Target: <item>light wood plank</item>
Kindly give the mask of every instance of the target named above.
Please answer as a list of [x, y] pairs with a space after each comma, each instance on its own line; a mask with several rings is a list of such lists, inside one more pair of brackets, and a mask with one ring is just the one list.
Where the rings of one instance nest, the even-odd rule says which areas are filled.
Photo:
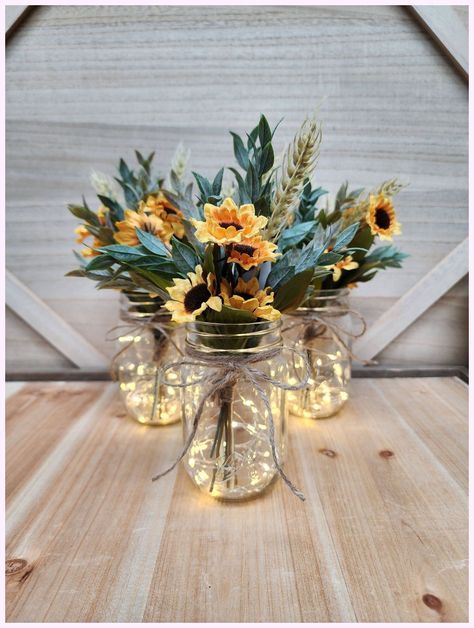
[[468, 65], [469, 61], [469, 49], [468, 32], [461, 19], [456, 13], [453, 6], [444, 6], [412, 5], [411, 9], [417, 17], [419, 21], [435, 41], [448, 56], [467, 80], [469, 73]]
[[[47, 386], [40, 384], [26, 386], [7, 400], [7, 409], [6, 436], [15, 454], [6, 456], [6, 495], [9, 500], [28, 483], [40, 465], [62, 439], [78, 417], [97, 401], [103, 388], [101, 384], [87, 384], [73, 383], [66, 386], [59, 384]], [[37, 441], [39, 431], [43, 437]]]
[[[382, 394], [387, 402], [395, 407], [404, 416], [410, 416], [410, 427], [443, 465], [462, 488], [467, 492], [468, 484], [468, 426], [465, 419], [467, 415], [467, 398], [463, 395], [456, 395], [451, 387], [450, 394], [441, 396], [438, 392], [445, 390], [444, 383], [452, 384], [451, 378], [434, 378], [436, 382], [431, 382], [431, 378], [421, 378], [417, 380], [405, 379], [382, 379], [372, 383], [372, 387]], [[463, 411], [459, 412], [454, 405], [459, 402], [463, 402]]]
[[[7, 620], [19, 622], [321, 622], [325, 621], [362, 622], [467, 622], [467, 588], [466, 389], [449, 378], [426, 380], [353, 380], [350, 400], [338, 417], [318, 422], [291, 418], [288, 471], [307, 496], [302, 504], [279, 481], [261, 498], [237, 504], [219, 503], [198, 492], [181, 469], [153, 484], [149, 478], [172, 461], [180, 446], [180, 426], [149, 429], [126, 418], [112, 384], [62, 383], [28, 384], [10, 399], [7, 450], [10, 460], [19, 460], [26, 442], [35, 465], [7, 504], [7, 559], [25, 559], [25, 568], [7, 578]], [[88, 390], [97, 399], [71, 413], [77, 394]], [[53, 427], [61, 411], [71, 419], [69, 428]], [[434, 392], [446, 398], [446, 407], [429, 421], [440, 401]], [[39, 421], [34, 439], [30, 429], [39, 411]]]
[[109, 365], [109, 360], [102, 354], [46, 304], [11, 273], [7, 269], [6, 274], [6, 304], [19, 316], [78, 366], [85, 368], [102, 366], [105, 370]]
[[46, 453], [42, 466], [36, 469], [18, 497], [9, 501], [8, 509], [9, 527], [7, 546], [7, 557], [26, 557], [33, 570], [27, 580], [20, 582], [15, 578], [9, 580], [7, 603], [11, 618], [23, 617], [22, 621], [92, 621], [115, 620], [140, 621], [172, 492], [174, 481], [171, 477], [159, 485], [153, 484], [150, 480], [158, 465], [169, 465], [179, 445], [180, 431], [178, 427], [160, 430], [138, 425], [124, 416], [123, 407], [112, 384], [102, 384], [103, 396], [83, 414], [72, 417], [72, 426], [52, 451]]
[[469, 247], [468, 237], [466, 238], [434, 268], [375, 322], [362, 337], [354, 343], [354, 353], [362, 359], [371, 359], [376, 356], [395, 338], [410, 325], [448, 290], [468, 273], [469, 267], [468, 255]]
[[[316, 425], [307, 419], [297, 433], [296, 454], [303, 468], [304, 485], [310, 505], [316, 492], [322, 495], [323, 505], [347, 585], [351, 593], [358, 622], [405, 621], [463, 621], [467, 587], [467, 496], [435, 456], [420, 439], [414, 438], [411, 428], [411, 414], [402, 416], [394, 404], [385, 400], [377, 391], [378, 382], [361, 380], [353, 383], [352, 397], [343, 412], [337, 417]], [[427, 607], [422, 598], [426, 593], [441, 599], [440, 614]], [[389, 458], [379, 452], [390, 452]]]
[[[271, 498], [256, 500], [251, 508], [236, 504], [220, 504], [195, 491], [185, 473], [180, 470], [173, 498], [173, 509], [168, 518], [150, 592], [144, 622], [277, 622], [354, 621], [355, 617], [349, 595], [339, 568], [330, 533], [323, 519], [317, 525], [308, 518], [308, 509], [278, 487], [271, 491]], [[188, 521], [187, 535], [173, 533], [178, 521]], [[299, 477], [295, 464], [288, 469], [293, 478]]]

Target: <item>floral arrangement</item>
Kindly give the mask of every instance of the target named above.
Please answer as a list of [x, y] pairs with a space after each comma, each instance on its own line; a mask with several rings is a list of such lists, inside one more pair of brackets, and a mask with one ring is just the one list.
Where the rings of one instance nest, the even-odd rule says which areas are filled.
[[[197, 199], [193, 199], [192, 184], [184, 185], [182, 168], [171, 168], [168, 188], [150, 173], [153, 154], [146, 159], [136, 151], [139, 168], [135, 173], [121, 158], [119, 166], [119, 176], [114, 181], [124, 193], [122, 202], [109, 190], [109, 194], [97, 193], [101, 205], [95, 213], [86, 204], [69, 206], [70, 211], [84, 222], [76, 231], [82, 244], [90, 236], [93, 240], [82, 253], [91, 260], [68, 275], [88, 277], [97, 283], [97, 287], [124, 290], [142, 290], [157, 298], [172, 315], [172, 320], [181, 323], [196, 320], [235, 323], [277, 319], [282, 312], [296, 308], [303, 300], [309, 285], [336, 258], [343, 259], [342, 251], [355, 233], [353, 225], [341, 230], [328, 249], [333, 234], [328, 234], [322, 222], [316, 223], [311, 233], [294, 241], [295, 225], [288, 227], [290, 209], [304, 192], [306, 182], [315, 168], [321, 137], [320, 127], [314, 119], [306, 119], [287, 150], [282, 167], [275, 167], [273, 140], [275, 132], [262, 114], [257, 126], [248, 135], [245, 143], [239, 135], [232, 133], [235, 158], [240, 169], [231, 167], [236, 183], [234, 198], [223, 193], [223, 167], [211, 181], [197, 173], [193, 173], [199, 190]], [[290, 253], [285, 249], [298, 243]]]
[[[209, 492], [252, 493], [269, 482], [267, 459], [271, 457], [274, 468], [297, 496], [305, 499], [283, 472], [277, 452], [274, 416], [280, 417], [283, 405], [277, 391], [302, 390], [309, 381], [308, 376], [293, 384], [263, 371], [271, 359], [278, 360], [274, 372], [287, 371], [287, 359], [282, 358], [283, 345], [261, 348], [261, 352], [245, 353], [258, 347], [262, 325], [267, 332], [282, 313], [294, 310], [320, 289], [337, 288], [370, 280], [380, 268], [399, 267], [404, 256], [390, 245], [372, 248], [376, 238], [389, 239], [399, 231], [392, 199], [402, 187], [394, 178], [373, 191], [348, 191], [347, 183], [340, 187], [332, 208], [318, 209], [318, 200], [327, 193], [320, 187], [313, 189], [310, 181], [317, 163], [321, 139], [321, 129], [315, 118], [306, 118], [277, 165], [273, 146], [275, 131], [263, 115], [245, 138], [231, 131], [236, 164], [227, 169], [232, 175], [232, 186], [224, 185], [224, 166], [210, 179], [193, 171], [197, 192], [186, 180], [187, 153], [182, 148], [166, 180], [151, 173], [153, 153], [145, 158], [136, 150], [138, 168], [132, 170], [121, 158], [116, 179], [95, 175], [93, 181], [100, 205], [95, 213], [86, 204], [69, 206], [70, 211], [83, 223], [77, 228], [78, 242], [84, 245], [79, 268], [68, 274], [93, 279], [99, 289], [112, 288], [129, 294], [139, 292], [152, 298], [160, 312], [168, 310], [173, 323], [192, 323], [209, 355], [187, 346], [185, 361], [165, 365], [163, 372], [155, 364], [151, 398], [152, 418], [160, 397], [157, 392], [164, 376], [165, 386], [186, 387], [179, 377], [168, 381], [165, 374], [181, 364], [207, 370], [193, 399], [183, 410], [188, 426], [183, 450], [174, 464], [154, 480], [168, 473], [182, 458], [188, 461], [188, 471], [199, 486], [206, 486]], [[255, 433], [254, 415], [269, 421], [257, 446], [242, 454], [242, 442], [234, 440], [234, 423], [248, 431], [250, 444]], [[237, 406], [231, 399], [244, 396], [238, 421], [233, 419]], [[237, 460], [248, 460], [248, 473], [242, 465], [237, 483]], [[245, 351], [231, 360], [220, 351]], [[265, 445], [260, 466], [256, 460], [258, 447]], [[300, 353], [305, 371], [309, 372], [309, 361]], [[199, 451], [202, 468], [196, 467], [195, 452]], [[287, 347], [294, 360], [299, 351]], [[206, 401], [217, 408], [210, 412]]]
[[315, 233], [323, 233], [328, 245], [325, 251], [327, 261], [330, 256], [330, 264], [315, 274], [308, 292], [308, 296], [315, 296], [321, 290], [341, 289], [345, 287], [355, 288], [359, 282], [367, 282], [375, 276], [378, 270], [390, 267], [399, 268], [406, 255], [390, 244], [374, 247], [377, 238], [383, 241], [391, 241], [393, 236], [401, 233], [401, 226], [397, 219], [392, 198], [401, 191], [403, 185], [394, 178], [384, 182], [372, 191], [360, 189], [349, 191], [347, 182], [341, 184], [330, 209], [328, 201], [324, 209], [318, 207], [318, 201], [328, 192], [321, 187], [313, 188], [310, 181], [306, 180], [297, 206], [285, 212], [284, 227], [280, 229], [280, 236], [277, 241], [279, 247], [290, 260], [295, 255], [294, 248], [301, 249], [314, 239]]

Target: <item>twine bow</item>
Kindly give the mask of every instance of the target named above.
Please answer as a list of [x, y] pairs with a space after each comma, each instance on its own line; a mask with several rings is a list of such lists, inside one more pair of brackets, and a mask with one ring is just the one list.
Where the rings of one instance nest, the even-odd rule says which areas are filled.
[[[298, 342], [306, 326], [316, 323], [320, 323], [320, 330], [314, 337], [322, 336], [327, 330], [330, 333], [332, 340], [346, 351], [350, 358], [355, 360], [365, 365], [377, 364], [374, 360], [365, 360], [356, 356], [353, 352], [348, 343], [344, 340], [344, 336], [353, 340], [360, 337], [365, 333], [367, 326], [365, 320], [361, 314], [355, 310], [345, 308], [340, 310], [342, 314], [350, 314], [356, 317], [361, 324], [361, 329], [357, 334], [346, 329], [341, 325], [328, 320], [329, 316], [322, 316], [313, 311], [302, 314], [290, 313], [289, 316], [301, 319], [286, 326], [281, 333], [299, 327], [303, 328], [298, 337]], [[312, 351], [308, 346], [305, 350]]]
[[117, 378], [117, 366], [118, 358], [123, 354], [134, 344], [136, 334], [142, 334], [147, 331], [153, 332], [155, 330], [159, 331], [169, 343], [171, 343], [179, 354], [184, 355], [179, 346], [174, 341], [169, 324], [158, 322], [157, 318], [162, 314], [158, 312], [149, 317], [145, 317], [142, 321], [115, 326], [108, 331], [106, 335], [106, 341], [115, 341], [125, 335], [133, 336], [131, 340], [113, 356], [111, 364], [111, 377], [114, 382]]
[[162, 369], [164, 373], [171, 369], [178, 368], [187, 365], [195, 367], [205, 367], [214, 371], [198, 380], [193, 380], [192, 384], [171, 382], [166, 382], [166, 386], [174, 386], [180, 388], [199, 383], [207, 385], [207, 389], [202, 396], [193, 418], [191, 430], [178, 457], [170, 467], [152, 478], [152, 481], [156, 481], [171, 472], [184, 457], [188, 451], [195, 437], [206, 402], [217, 394], [240, 381], [246, 381], [257, 391], [267, 411], [269, 420], [269, 439], [271, 447], [273, 461], [279, 475], [294, 494], [304, 502], [304, 494], [296, 487], [284, 472], [278, 458], [275, 441], [275, 426], [270, 401], [264, 387], [265, 382], [284, 390], [299, 390], [306, 387], [309, 375], [309, 367], [306, 357], [294, 349], [290, 348], [284, 348], [301, 357], [305, 370], [305, 375], [298, 384], [291, 384], [275, 379], [254, 365], [259, 362], [266, 361], [280, 354], [282, 347], [274, 348], [254, 354], [245, 356], [221, 357], [213, 353], [207, 354], [188, 347], [186, 354], [188, 358], [180, 361], [168, 364]]

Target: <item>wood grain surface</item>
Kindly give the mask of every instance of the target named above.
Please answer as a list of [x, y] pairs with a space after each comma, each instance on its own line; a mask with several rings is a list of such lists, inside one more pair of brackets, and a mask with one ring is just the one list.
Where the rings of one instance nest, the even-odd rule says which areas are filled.
[[[209, 177], [233, 160], [230, 129], [240, 133], [252, 127], [261, 111], [274, 123], [284, 117], [277, 136], [277, 153], [291, 140], [303, 117], [319, 104], [324, 141], [314, 182], [334, 193], [345, 178], [355, 186], [372, 186], [394, 174], [411, 183], [396, 201], [403, 233], [396, 243], [410, 255], [401, 269], [388, 270], [354, 292], [363, 313], [370, 321], [385, 312], [467, 236], [468, 98], [466, 84], [427, 33], [402, 6], [160, 6], [38, 6], [12, 35], [6, 50], [7, 268], [101, 352], [110, 356], [115, 349], [104, 340], [106, 331], [118, 321], [117, 294], [96, 290], [90, 281], [63, 277], [76, 264], [73, 256], [75, 219], [66, 211], [67, 202], [80, 202], [82, 192], [93, 207], [97, 201], [88, 183], [91, 169], [112, 173], [120, 155], [132, 160], [133, 150], [156, 151], [157, 168], [165, 174], [177, 143], [182, 140], [192, 151], [192, 168]], [[379, 357], [380, 363], [467, 364], [467, 283], [465, 279], [402, 334]], [[17, 370], [29, 365], [62, 368], [66, 359], [10, 312], [8, 316], [7, 367]], [[468, 7], [455, 7], [465, 24]]]
[[174, 460], [181, 442], [180, 427], [146, 428], [127, 418], [114, 384], [69, 382], [12, 384], [7, 406], [7, 618], [11, 622], [433, 622], [467, 622], [468, 581], [467, 496], [467, 387], [456, 378], [353, 380], [351, 399], [337, 417], [317, 422], [293, 418], [290, 422], [288, 473], [305, 492], [307, 501], [300, 503], [280, 481], [261, 497], [245, 503], [227, 504], [215, 501], [196, 490], [181, 468], [155, 484], [149, 479]]

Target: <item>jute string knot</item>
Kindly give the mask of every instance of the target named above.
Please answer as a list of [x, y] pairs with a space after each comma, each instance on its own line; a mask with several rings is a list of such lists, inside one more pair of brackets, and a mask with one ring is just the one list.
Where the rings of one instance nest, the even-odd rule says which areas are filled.
[[[282, 333], [289, 330], [300, 327], [301, 328], [296, 341], [300, 342], [309, 326], [317, 323], [318, 327], [313, 329], [311, 333], [310, 338], [322, 337], [327, 331], [335, 344], [344, 349], [351, 358], [365, 365], [377, 364], [375, 360], [365, 360], [358, 357], [352, 350], [349, 343], [345, 338], [347, 338], [351, 341], [362, 336], [365, 332], [367, 327], [365, 319], [360, 313], [355, 310], [344, 308], [332, 311], [331, 316], [327, 315], [322, 315], [315, 311], [300, 313], [295, 312], [287, 315], [296, 320], [283, 328]], [[356, 333], [347, 329], [342, 325], [330, 320], [332, 315], [351, 315], [358, 319], [361, 324], [361, 329]], [[314, 350], [310, 347], [305, 346], [305, 350], [310, 352]]]
[[158, 321], [162, 315], [161, 311], [135, 322], [126, 323], [115, 326], [106, 333], [106, 341], [116, 341], [124, 336], [132, 336], [132, 339], [113, 356], [111, 364], [111, 377], [113, 381], [117, 381], [117, 370], [119, 358], [134, 344], [136, 336], [148, 332], [159, 331], [167, 342], [173, 345], [177, 352], [183, 356], [183, 352], [173, 339], [173, 328], [169, 323], [165, 323]]
[[[153, 477], [151, 481], [156, 481], [171, 472], [184, 457], [187, 453], [196, 435], [206, 402], [212, 399], [217, 395], [227, 395], [230, 387], [241, 381], [248, 382], [254, 389], [262, 401], [267, 412], [269, 427], [269, 439], [274, 464], [280, 477], [295, 495], [304, 502], [304, 494], [297, 488], [284, 472], [277, 452], [275, 440], [275, 424], [270, 401], [264, 386], [267, 383], [286, 391], [303, 389], [307, 384], [310, 371], [306, 357], [295, 349], [284, 347], [277, 347], [242, 356], [222, 356], [211, 351], [207, 353], [188, 346], [185, 358], [179, 361], [168, 364], [163, 367], [163, 373], [186, 366], [206, 368], [206, 372], [201, 378], [187, 382], [166, 381], [166, 385], [181, 388], [198, 384], [203, 384], [205, 388], [193, 417], [190, 431], [182, 449], [174, 463], [166, 470]], [[304, 369], [304, 375], [297, 384], [292, 384], [279, 380], [263, 371], [256, 364], [267, 361], [281, 354], [282, 350], [290, 351], [293, 356], [297, 355], [301, 358]]]

